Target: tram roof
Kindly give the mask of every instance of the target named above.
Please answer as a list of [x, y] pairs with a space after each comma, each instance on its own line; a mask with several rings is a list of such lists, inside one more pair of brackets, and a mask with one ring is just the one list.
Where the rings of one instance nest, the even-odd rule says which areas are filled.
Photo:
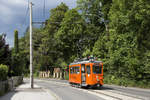
[[70, 65], [81, 64], [94, 63], [101, 63], [103, 61], [93, 61], [87, 60], [89, 61], [80, 61], [71, 63]]

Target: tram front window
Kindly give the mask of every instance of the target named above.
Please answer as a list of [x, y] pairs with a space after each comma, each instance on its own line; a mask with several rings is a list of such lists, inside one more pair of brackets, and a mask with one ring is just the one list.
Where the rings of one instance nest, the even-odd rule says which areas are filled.
[[96, 74], [101, 74], [102, 72], [102, 67], [97, 65], [93, 65], [93, 73]]

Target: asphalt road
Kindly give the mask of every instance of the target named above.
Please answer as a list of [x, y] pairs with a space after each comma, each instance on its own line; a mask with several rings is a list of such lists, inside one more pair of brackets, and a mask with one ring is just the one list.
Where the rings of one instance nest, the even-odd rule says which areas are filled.
[[[43, 81], [44, 82], [36, 82], [40, 85], [44, 86], [48, 88], [54, 92], [59, 96], [63, 99], [61, 100], [102, 100], [102, 98], [96, 96], [91, 94], [80, 91], [75, 89], [70, 86], [62, 86], [58, 84], [53, 84], [47, 83]], [[105, 85], [99, 90], [102, 90], [111, 91], [115, 93], [119, 93], [123, 95], [134, 97], [136, 97], [146, 100], [150, 100], [150, 89], [133, 88], [131, 87], [124, 87], [112, 85]], [[60, 83], [69, 84], [68, 81], [64, 80], [48, 79], [42, 79], [42, 80], [54, 82]]]
[[150, 89], [143, 89], [139, 88], [125, 87], [118, 86], [110, 85], [104, 85], [103, 89], [104, 88], [108, 88], [118, 91], [125, 93], [126, 93], [130, 94], [134, 96], [145, 97], [149, 98], [149, 100], [150, 100]]
[[[50, 82], [46, 81], [41, 81], [36, 79], [35, 82], [35, 84], [39, 85], [46, 88], [47, 89], [48, 89], [57, 95], [60, 99], [65, 100], [105, 100], [101, 98], [92, 94], [81, 91], [74, 88], [68, 85], [62, 85], [51, 82], [53, 81], [51, 80], [48, 81]], [[58, 81], [61, 82], [67, 82], [65, 81]], [[56, 79], [55, 81], [57, 81]]]

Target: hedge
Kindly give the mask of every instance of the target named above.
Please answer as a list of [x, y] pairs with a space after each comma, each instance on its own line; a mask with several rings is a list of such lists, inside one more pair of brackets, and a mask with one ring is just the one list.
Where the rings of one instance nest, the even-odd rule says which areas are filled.
[[1, 64], [0, 65], [0, 81], [3, 81], [7, 79], [8, 71], [8, 66]]

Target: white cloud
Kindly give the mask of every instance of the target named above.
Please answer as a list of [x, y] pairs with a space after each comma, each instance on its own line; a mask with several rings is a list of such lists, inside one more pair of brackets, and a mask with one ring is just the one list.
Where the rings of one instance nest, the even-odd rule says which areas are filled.
[[5, 5], [0, 4], [0, 10], [1, 14], [0, 18], [1, 22], [7, 23], [8, 22], [13, 18], [11, 18], [12, 12], [10, 8], [5, 6]]
[[[26, 10], [28, 6], [28, 0], [4, 0], [0, 0], [0, 32], [6, 32], [7, 34], [7, 39], [6, 37], [7, 43], [9, 43], [12, 48], [13, 44], [13, 31], [14, 29], [18, 29], [20, 34], [22, 34], [26, 27], [24, 27], [24, 26], [28, 26], [28, 24], [24, 25], [23, 27], [22, 23], [24, 20], [26, 12]], [[67, 6], [69, 6], [69, 8], [74, 8], [76, 5], [76, 0], [45, 0], [46, 4], [45, 3], [46, 11], [46, 18], [48, 18], [49, 14], [49, 10], [56, 7], [58, 5], [62, 2], [66, 3]], [[39, 21], [42, 19], [43, 21], [46, 20], [42, 18], [43, 16], [43, 10], [44, 0], [33, 0], [29, 0], [30, 2], [32, 1], [34, 3], [33, 10], [33, 17]], [[26, 23], [29, 21], [29, 16], [27, 16]]]
[[5, 4], [5, 5], [12, 6], [16, 6], [14, 7], [20, 6], [24, 6], [29, 3], [28, 2], [27, 0], [2, 0], [1, 2]]
[[10, 24], [15, 18], [17, 16], [24, 14], [24, 11], [22, 11], [25, 7], [26, 4], [27, 6], [27, 0], [26, 1], [24, 0], [1, 0], [0, 3], [0, 13], [1, 11], [0, 22], [2, 22], [4, 24]]

